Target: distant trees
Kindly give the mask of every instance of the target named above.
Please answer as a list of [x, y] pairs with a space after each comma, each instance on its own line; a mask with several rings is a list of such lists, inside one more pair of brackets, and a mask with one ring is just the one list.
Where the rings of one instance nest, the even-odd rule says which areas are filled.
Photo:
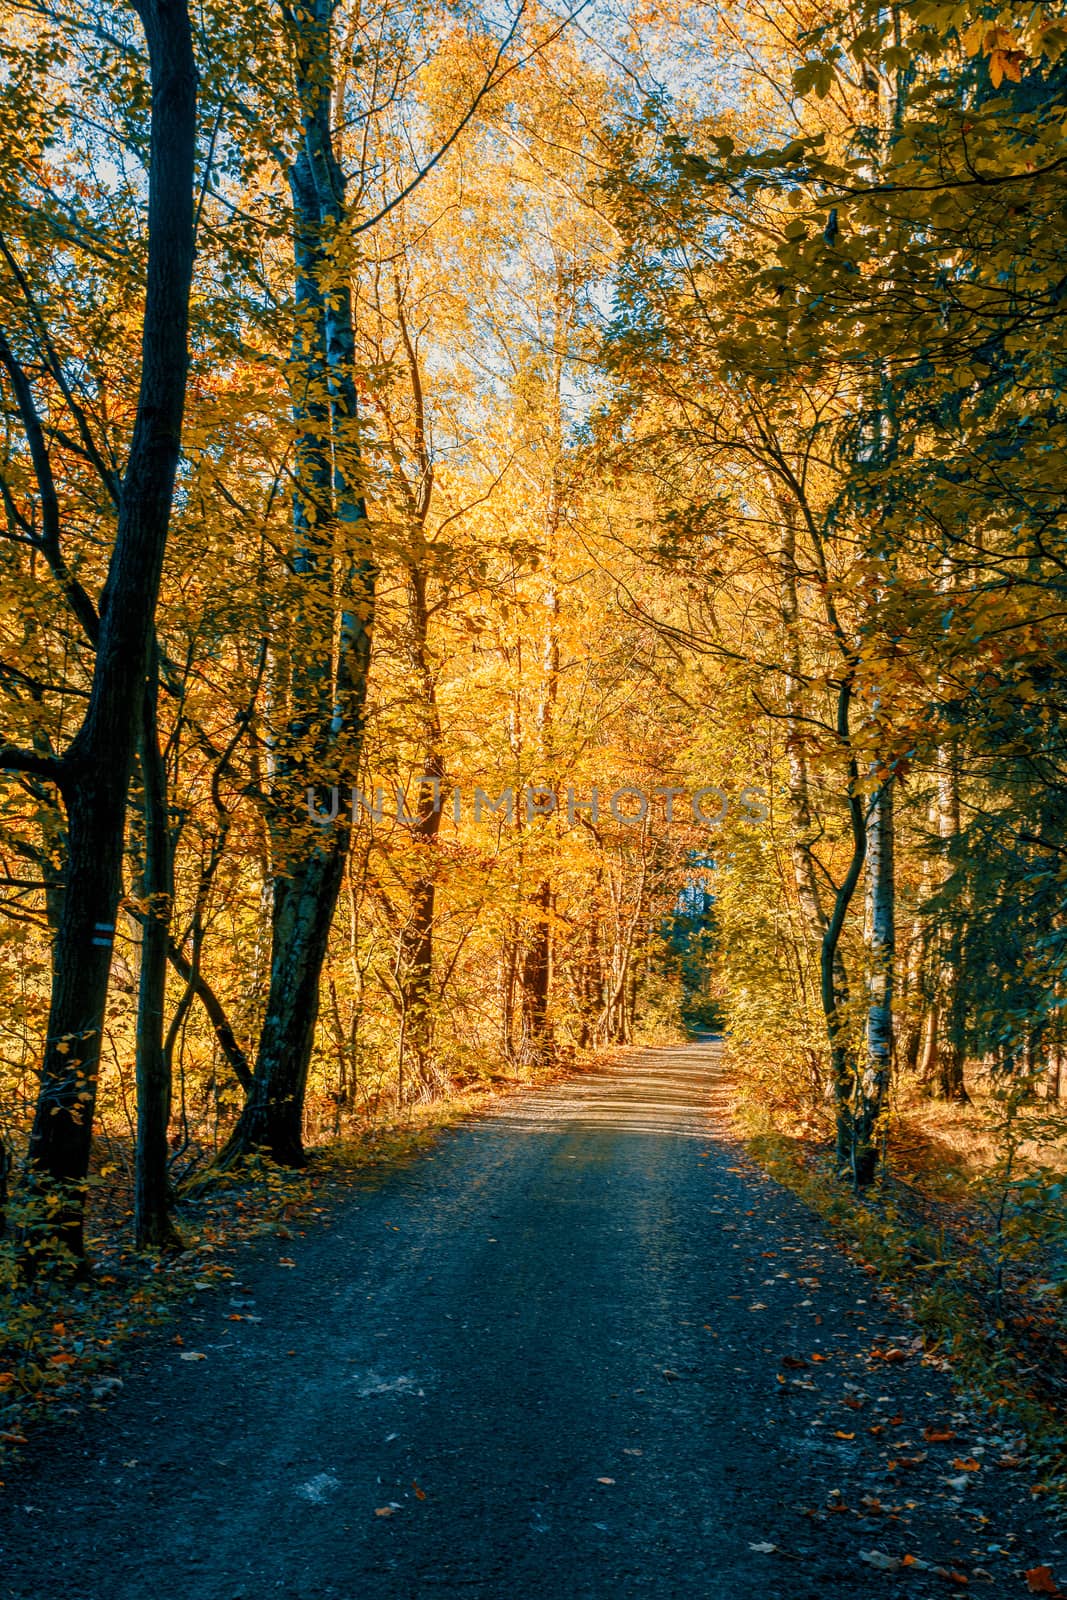
[[[1063, 197], [1062, 18], [1045, 13], [1021, 26], [935, 10], [870, 9], [796, 33], [794, 51], [746, 33], [744, 51], [792, 82], [799, 116], [785, 142], [765, 126], [753, 140], [736, 113], [691, 124], [621, 134], [608, 192], [628, 242], [613, 343], [615, 370], [656, 414], [638, 426], [639, 449], [654, 450], [671, 485], [660, 497], [673, 570], [691, 595], [683, 626], [669, 601], [663, 619], [736, 683], [741, 717], [758, 709], [779, 772], [786, 812], [777, 828], [791, 855], [757, 891], [787, 914], [798, 955], [776, 978], [778, 1005], [755, 1017], [744, 965], [726, 960], [727, 1010], [739, 1037], [780, 1029], [812, 1006], [809, 940], [822, 943], [821, 988], [840, 1165], [862, 1183], [872, 1178], [893, 1063], [894, 1013], [907, 1019], [911, 1061], [929, 1092], [965, 1098], [964, 1061], [1056, 1081], [1061, 907], [1043, 895], [1062, 853], [1054, 801], [1060, 787], [1061, 486], [1049, 466], [1060, 456], [1062, 367], [1054, 336], [1064, 277], [1050, 222]], [[903, 887], [916, 918], [902, 964], [894, 924]], [[1035, 893], [1033, 920], [1011, 913], [1003, 876]], [[738, 851], [730, 868], [755, 890], [754, 864]], [[826, 1080], [821, 1068], [809, 1079], [817, 1101]]]

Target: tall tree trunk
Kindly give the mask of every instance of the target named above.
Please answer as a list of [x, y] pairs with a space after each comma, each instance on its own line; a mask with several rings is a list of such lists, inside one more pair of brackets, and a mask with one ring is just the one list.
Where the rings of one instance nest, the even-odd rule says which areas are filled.
[[167, 1137], [171, 1107], [171, 1068], [164, 1046], [164, 1011], [173, 900], [173, 846], [167, 811], [166, 772], [160, 747], [157, 720], [158, 688], [157, 650], [154, 645], [143, 701], [142, 731], [138, 746], [143, 792], [144, 853], [141, 894], [144, 904], [136, 1034], [137, 1129], [134, 1194], [135, 1241], [138, 1249], [181, 1248], [181, 1240], [171, 1219]]
[[[779, 561], [779, 604], [784, 628], [787, 669], [785, 676], [786, 737], [790, 818], [790, 849], [798, 903], [809, 934], [826, 951], [829, 922], [820, 893], [813, 842], [817, 831], [814, 825], [804, 722], [805, 704], [796, 549], [798, 509], [795, 501], [780, 495], [777, 499], [781, 522], [782, 546]], [[848, 999], [848, 975], [838, 936], [832, 942], [833, 1015], [838, 1016]], [[840, 1109], [840, 1067], [831, 1060], [831, 1074]]]
[[853, 1167], [855, 1101], [858, 1067], [844, 1007], [846, 1000], [839, 986], [838, 946], [866, 857], [867, 839], [863, 800], [859, 790], [859, 768], [851, 747], [850, 718], [853, 683], [852, 669], [847, 669], [838, 690], [836, 729], [840, 746], [849, 752], [846, 767], [848, 786], [847, 802], [853, 850], [844, 877], [837, 889], [822, 941], [820, 991], [829, 1044], [836, 1127], [836, 1155], [839, 1171], [852, 1173]]
[[[309, 820], [304, 800], [309, 789], [323, 783], [348, 788], [355, 783], [362, 740], [375, 584], [365, 503], [359, 489], [358, 416], [352, 300], [346, 263], [338, 255], [347, 213], [345, 181], [334, 150], [331, 114], [333, 78], [331, 0], [315, 0], [312, 6], [290, 14], [303, 145], [289, 172], [294, 217], [295, 325], [293, 348], [293, 410], [298, 429], [293, 507], [294, 567], [299, 595], [290, 683], [290, 727], [278, 758], [279, 810], [276, 814], [270, 985], [251, 1094], [220, 1159], [223, 1164], [260, 1147], [282, 1164], [303, 1165], [303, 1108], [318, 1011], [321, 976], [349, 843], [351, 822], [342, 814], [328, 830]], [[334, 654], [334, 558], [341, 560], [343, 604]]]
[[152, 98], [148, 202], [148, 258], [139, 395], [129, 457], [120, 493], [116, 536], [101, 604], [94, 671], [86, 717], [55, 774], [68, 811], [66, 884], [54, 947], [51, 1002], [40, 1088], [29, 1148], [30, 1183], [53, 1203], [45, 1220], [26, 1235], [25, 1266], [32, 1273], [38, 1251], [58, 1241], [77, 1262], [84, 1258], [84, 1202], [114, 930], [121, 885], [127, 792], [135, 751], [179, 452], [186, 386], [188, 313], [194, 244], [193, 186], [196, 122], [196, 76], [188, 11], [184, 0], [139, 0], [138, 7], [148, 46]]
[[[934, 1046], [935, 1060], [931, 1065], [931, 1081], [941, 1099], [966, 1103], [969, 1099], [964, 1080], [964, 1047], [962, 1035], [960, 973], [962, 962], [961, 935], [957, 918], [942, 931], [937, 987]], [[938, 751], [938, 822], [940, 838], [947, 848], [959, 835], [960, 813], [958, 759], [955, 744], [948, 744]]]
[[778, 503], [781, 520], [782, 546], [779, 562], [779, 600], [784, 632], [787, 669], [785, 674], [786, 738], [791, 831], [790, 846], [795, 884], [802, 913], [812, 933], [820, 938], [825, 934], [826, 918], [821, 902], [812, 846], [813, 825], [805, 734], [802, 724], [804, 703], [796, 561], [796, 538], [797, 508], [794, 501], [779, 496]]
[[442, 813], [442, 797], [445, 763], [435, 675], [430, 653], [430, 612], [427, 587], [425, 530], [434, 488], [434, 465], [426, 434], [424, 393], [417, 351], [409, 327], [398, 274], [394, 279], [396, 314], [407, 363], [413, 404], [413, 453], [418, 479], [411, 483], [398, 464], [398, 477], [405, 490], [414, 548], [409, 564], [407, 594], [408, 606], [407, 646], [421, 720], [422, 768], [412, 833], [417, 859], [407, 919], [400, 933], [397, 968], [406, 1041], [415, 1055], [416, 1092], [420, 1098], [432, 1098], [446, 1083], [434, 1060], [434, 1020], [433, 987], [437, 868], [436, 849]]

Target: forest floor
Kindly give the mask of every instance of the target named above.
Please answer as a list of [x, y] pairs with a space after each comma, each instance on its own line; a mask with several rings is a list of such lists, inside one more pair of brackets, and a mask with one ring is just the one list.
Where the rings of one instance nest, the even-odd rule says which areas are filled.
[[833, 1596], [935, 1596], [966, 1587], [995, 1596], [1054, 1594], [1067, 1579], [1067, 1553], [1019, 1444], [961, 1399], [943, 1362], [809, 1210], [760, 1170], [729, 1130], [716, 1044], [654, 1050], [519, 1096], [443, 1134], [431, 1152], [334, 1202], [290, 1238], [265, 1237], [240, 1246], [229, 1281], [208, 1283], [174, 1322], [129, 1349], [108, 1408], [38, 1428], [0, 1495], [0, 1597], [19, 1600], [137, 1600], [160, 1591], [191, 1600], [344, 1600], [462, 1595], [491, 1600], [655, 1596], [833, 1600]]

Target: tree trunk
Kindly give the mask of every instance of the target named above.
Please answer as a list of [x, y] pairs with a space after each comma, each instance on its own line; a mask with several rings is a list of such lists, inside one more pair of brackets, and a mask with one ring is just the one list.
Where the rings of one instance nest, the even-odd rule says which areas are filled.
[[[350, 824], [342, 813], [327, 834], [300, 809], [310, 786], [355, 784], [362, 739], [376, 573], [370, 553], [365, 503], [359, 491], [358, 418], [352, 302], [348, 276], [336, 257], [346, 218], [345, 181], [333, 149], [331, 0], [314, 0], [313, 6], [290, 14], [303, 142], [289, 173], [294, 219], [295, 307], [292, 371], [293, 409], [297, 427], [293, 495], [294, 568], [299, 590], [290, 687], [290, 726], [278, 756], [270, 986], [251, 1094], [219, 1161], [223, 1165], [260, 1147], [283, 1164], [303, 1165], [303, 1108], [319, 1002], [319, 985], [350, 838]], [[342, 606], [335, 659], [333, 649], [335, 556], [342, 564]]]
[[130, 453], [120, 495], [116, 535], [100, 609], [99, 633], [88, 710], [57, 775], [69, 818], [66, 885], [54, 948], [51, 1004], [39, 1095], [29, 1146], [30, 1183], [53, 1207], [26, 1235], [25, 1267], [32, 1274], [40, 1251], [57, 1243], [78, 1263], [84, 1257], [84, 1201], [113, 938], [121, 884], [127, 792], [134, 756], [179, 452], [186, 385], [188, 312], [194, 246], [193, 185], [196, 121], [196, 76], [188, 12], [183, 0], [140, 0], [138, 7], [148, 46], [152, 96], [148, 215], [148, 259], [140, 386]]
[[181, 1240], [171, 1219], [167, 1137], [171, 1107], [171, 1067], [164, 1046], [164, 1010], [173, 899], [173, 848], [167, 812], [166, 773], [160, 748], [157, 721], [158, 664], [153, 646], [151, 667], [143, 699], [143, 720], [138, 752], [143, 784], [144, 857], [141, 890], [144, 903], [136, 1035], [137, 1130], [134, 1195], [135, 1242], [138, 1250], [181, 1248]]
[[836, 892], [822, 942], [820, 991], [829, 1044], [836, 1127], [836, 1155], [839, 1172], [853, 1172], [855, 1098], [858, 1068], [843, 1009], [846, 999], [839, 985], [840, 968], [838, 947], [843, 928], [864, 864], [867, 842], [863, 802], [859, 791], [859, 769], [850, 743], [850, 718], [852, 691], [852, 673], [850, 669], [841, 681], [838, 694], [836, 729], [840, 745], [849, 752], [846, 769], [848, 784], [847, 802], [852, 839], [852, 854], [843, 879]]
[[553, 1041], [549, 1010], [552, 975], [552, 935], [550, 917], [552, 898], [551, 882], [544, 880], [532, 898], [531, 904], [536, 918], [522, 964], [522, 995], [524, 1052], [529, 1062], [538, 1066], [552, 1057]]
[[872, 1181], [878, 1162], [877, 1134], [889, 1087], [892, 1066], [895, 939], [895, 895], [893, 797], [893, 778], [887, 775], [872, 800], [867, 819], [867, 855], [869, 922], [869, 996], [866, 1036], [866, 1060], [860, 1082], [853, 1137], [853, 1167], [855, 1182], [862, 1186]]
[[303, 857], [297, 874], [277, 879], [274, 886], [271, 981], [266, 1017], [260, 1040], [251, 1094], [219, 1161], [223, 1166], [238, 1156], [263, 1148], [279, 1165], [304, 1166], [303, 1109], [318, 1010], [320, 979], [328, 942], [332, 911], [340, 891], [346, 852], [342, 833], [336, 832], [324, 841], [320, 849]]
[[[409, 572], [409, 648], [423, 722], [423, 767], [411, 835], [418, 857], [407, 920], [400, 934], [398, 971], [407, 1041], [414, 1054], [418, 1097], [428, 1099], [441, 1092], [445, 1079], [434, 1063], [434, 1007], [433, 1003], [434, 925], [436, 902], [436, 845], [441, 822], [444, 770], [443, 743], [434, 676], [428, 652], [429, 624], [425, 574], [416, 561]], [[418, 503], [414, 508], [416, 525], [421, 530], [428, 509], [432, 474], [429, 458], [423, 447], [421, 421], [418, 444], [424, 467]], [[418, 414], [421, 420], [421, 389], [413, 350], [411, 362]]]
[[[960, 976], [962, 962], [961, 937], [956, 921], [941, 930], [939, 967], [937, 975], [937, 1023], [939, 1031], [934, 1045], [936, 1072], [932, 1071], [928, 1081], [939, 1098], [960, 1103], [970, 1102], [964, 1080], [964, 1045], [962, 1035]], [[958, 837], [960, 825], [959, 782], [957, 752], [953, 745], [942, 747], [938, 754], [938, 830], [943, 843], [949, 844]]]

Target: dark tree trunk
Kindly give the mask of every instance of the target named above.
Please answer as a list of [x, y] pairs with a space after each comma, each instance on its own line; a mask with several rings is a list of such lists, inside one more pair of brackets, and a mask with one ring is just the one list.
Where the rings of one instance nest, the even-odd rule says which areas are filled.
[[304, 1165], [303, 1108], [319, 1004], [320, 977], [328, 943], [332, 911], [340, 890], [346, 854], [341, 832], [331, 834], [315, 852], [303, 857], [298, 875], [277, 878], [274, 887], [270, 992], [250, 1096], [222, 1158], [223, 1162], [261, 1148], [278, 1163], [296, 1167]]
[[38, 1101], [29, 1146], [30, 1181], [55, 1208], [26, 1236], [25, 1262], [32, 1273], [39, 1248], [58, 1242], [79, 1262], [84, 1254], [83, 1210], [115, 920], [120, 893], [127, 791], [134, 757], [179, 452], [186, 384], [188, 311], [194, 245], [193, 190], [196, 120], [196, 76], [188, 12], [184, 0], [140, 0], [138, 7], [148, 46], [152, 95], [148, 220], [149, 244], [140, 387], [130, 454], [120, 494], [116, 538], [100, 608], [99, 633], [90, 697], [85, 719], [56, 774], [68, 813], [68, 854], [61, 917], [54, 945], [51, 1004]]
[[[850, 752], [847, 764], [849, 791], [847, 800], [853, 847], [847, 871], [836, 892], [823, 937], [821, 953], [821, 1000], [827, 1028], [836, 1118], [836, 1155], [839, 1172], [852, 1174], [855, 1139], [854, 1121], [858, 1066], [843, 1010], [848, 999], [841, 987], [842, 970], [839, 959], [839, 943], [849, 909], [863, 869], [867, 845], [864, 805], [859, 790], [859, 773], [856, 758]], [[841, 746], [851, 752], [850, 725], [852, 674], [850, 670], [840, 684], [837, 708], [837, 734]]]
[[[436, 902], [436, 847], [442, 812], [441, 800], [444, 772], [442, 737], [434, 677], [428, 653], [429, 623], [425, 573], [417, 566], [412, 566], [409, 584], [409, 648], [420, 695], [420, 708], [424, 723], [423, 767], [412, 832], [418, 859], [407, 921], [400, 935], [398, 968], [406, 1042], [414, 1054], [418, 1096], [430, 1099], [445, 1087], [445, 1078], [434, 1062], [434, 1007], [433, 1003], [434, 925]], [[426, 455], [423, 479], [428, 488], [430, 482], [429, 459]], [[418, 508], [424, 520], [429, 500], [424, 495]], [[421, 412], [421, 385], [416, 390]]]
[[143, 911], [136, 1042], [137, 1126], [134, 1196], [135, 1241], [138, 1249], [181, 1249], [181, 1240], [171, 1219], [167, 1137], [171, 1108], [171, 1067], [164, 1045], [164, 1010], [173, 899], [173, 845], [167, 811], [166, 771], [159, 745], [157, 718], [158, 670], [155, 648], [144, 696], [143, 723], [138, 753], [143, 785], [144, 858], [141, 888]]
[[522, 979], [523, 1027], [525, 1052], [531, 1062], [540, 1064], [551, 1058], [554, 1046], [549, 1010], [552, 975], [552, 932], [549, 916], [552, 900], [551, 883], [545, 879], [532, 899], [536, 920], [523, 962]]

